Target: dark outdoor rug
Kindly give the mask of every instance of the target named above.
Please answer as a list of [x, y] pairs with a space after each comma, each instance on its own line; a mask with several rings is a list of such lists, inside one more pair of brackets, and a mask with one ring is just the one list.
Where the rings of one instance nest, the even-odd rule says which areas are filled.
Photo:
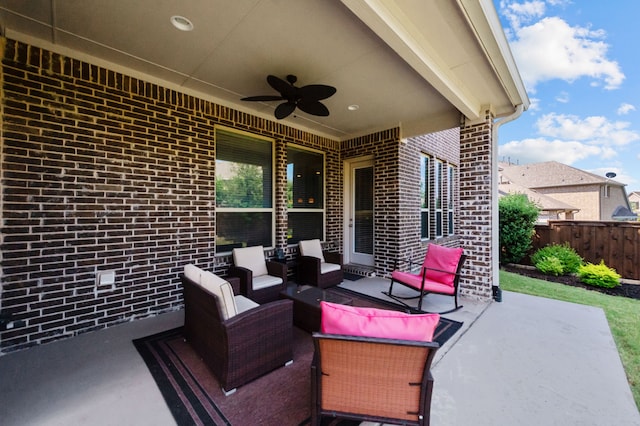
[[[181, 327], [132, 341], [146, 363], [178, 425], [262, 425], [267, 426], [308, 425], [310, 421], [310, 366], [313, 354], [313, 343], [310, 334], [294, 327], [294, 363], [288, 366], [284, 366], [241, 387], [232, 395], [224, 396], [215, 377], [185, 340]], [[353, 300], [353, 305], [393, 309], [392, 304], [347, 290], [334, 288], [329, 290], [348, 294]], [[434, 335], [434, 340], [442, 344], [460, 328], [461, 323], [442, 318]], [[327, 420], [326, 425], [352, 426], [360, 423], [346, 421], [338, 422]], [[402, 310], [401, 306], [395, 304], [395, 310]]]
[[363, 276], [351, 273], [345, 273], [347, 272], [343, 273], [343, 278], [350, 281], [356, 281], [361, 279], [365, 277]]

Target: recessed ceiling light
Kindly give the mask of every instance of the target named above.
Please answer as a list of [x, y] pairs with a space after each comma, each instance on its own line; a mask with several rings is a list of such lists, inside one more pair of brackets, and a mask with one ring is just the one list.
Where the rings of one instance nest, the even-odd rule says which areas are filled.
[[170, 17], [170, 20], [173, 26], [182, 31], [190, 31], [194, 29], [194, 25], [193, 24], [189, 19], [182, 16], [177, 15]]
[[353, 104], [354, 105], [349, 105], [348, 108], [349, 111], [355, 111], [359, 109], [359, 105]]

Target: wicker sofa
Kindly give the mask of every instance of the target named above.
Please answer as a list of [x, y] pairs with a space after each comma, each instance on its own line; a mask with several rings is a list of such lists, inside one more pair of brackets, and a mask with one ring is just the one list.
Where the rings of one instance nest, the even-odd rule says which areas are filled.
[[[235, 300], [223, 302], [219, 296], [214, 294], [194, 279], [181, 274], [184, 291], [185, 317], [184, 331], [187, 341], [218, 379], [225, 394], [229, 395], [238, 387], [292, 361], [293, 357], [293, 330], [292, 317], [293, 303], [289, 300], [281, 300], [259, 305], [241, 296], [232, 296], [239, 293], [239, 279], [229, 278], [227, 282], [233, 289], [231, 296]], [[237, 312], [231, 317], [224, 309], [224, 303], [237, 305]]]

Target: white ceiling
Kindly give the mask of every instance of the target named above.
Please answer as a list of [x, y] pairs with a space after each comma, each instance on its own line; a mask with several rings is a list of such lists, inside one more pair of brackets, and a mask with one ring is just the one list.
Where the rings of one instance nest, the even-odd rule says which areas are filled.
[[[95, 63], [248, 112], [275, 120], [272, 113], [279, 102], [248, 103], [239, 100], [246, 96], [276, 94], [266, 82], [266, 76], [271, 73], [284, 79], [287, 74], [296, 74], [299, 85], [325, 84], [337, 87], [337, 94], [323, 101], [332, 113], [327, 117], [314, 117], [298, 110], [283, 121], [290, 125], [337, 139], [344, 139], [400, 125], [405, 137], [457, 126], [462, 114], [472, 120], [482, 117], [485, 110], [490, 107], [498, 117], [511, 114], [517, 104], [529, 104], [491, 1], [487, 0], [76, 0], [0, 0], [0, 23], [3, 35]], [[182, 32], [171, 26], [170, 19], [175, 14], [191, 19], [195, 28], [190, 32]], [[347, 106], [360, 105], [358, 111], [348, 111]]]

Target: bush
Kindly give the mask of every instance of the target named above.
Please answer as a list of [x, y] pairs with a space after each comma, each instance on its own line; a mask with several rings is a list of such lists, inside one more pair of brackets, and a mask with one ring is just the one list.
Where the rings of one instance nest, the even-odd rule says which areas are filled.
[[[567, 242], [561, 245], [557, 244], [548, 245], [538, 250], [530, 257], [533, 264], [537, 269], [546, 274], [561, 275], [576, 273], [583, 262], [582, 258]], [[547, 259], [554, 258], [560, 263], [560, 268], [550, 265]]]
[[597, 265], [589, 263], [580, 267], [578, 271], [578, 276], [581, 282], [590, 285], [607, 288], [613, 288], [620, 285], [620, 280], [621, 276], [613, 269], [606, 266], [602, 259], [601, 262]]
[[558, 257], [552, 256], [541, 258], [535, 265], [536, 268], [545, 274], [558, 276], [559, 275], [564, 275], [564, 269], [561, 261]]
[[539, 209], [533, 202], [529, 201], [526, 195], [522, 194], [511, 194], [502, 197], [499, 201], [499, 230], [500, 258], [499, 260], [501, 264], [514, 263], [518, 263], [528, 252], [531, 249], [535, 223], [539, 214]]

